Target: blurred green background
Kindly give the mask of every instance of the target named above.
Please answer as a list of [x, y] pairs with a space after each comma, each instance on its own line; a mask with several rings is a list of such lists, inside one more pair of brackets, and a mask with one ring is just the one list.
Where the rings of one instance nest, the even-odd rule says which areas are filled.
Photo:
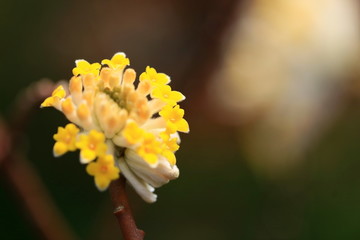
[[[358, 96], [345, 91], [341, 93], [341, 107], [336, 115], [331, 117], [327, 128], [318, 135], [301, 154], [299, 163], [280, 172], [257, 170], [258, 163], [254, 165], [244, 142], [260, 117], [253, 118], [245, 124], [228, 123], [222, 119], [221, 104], [216, 109], [208, 99], [211, 94], [206, 90], [222, 59], [227, 57], [221, 43], [228, 41], [226, 31], [236, 20], [242, 18], [246, 3], [233, 1], [183, 1], [171, 0], [131, 1], [38, 1], [0, 0], [1, 53], [0, 58], [0, 113], [3, 119], [10, 119], [17, 96], [22, 90], [42, 78], [49, 78], [54, 80], [69, 79], [76, 59], [85, 59], [92, 62], [111, 57], [115, 52], [124, 51], [130, 59], [131, 65], [139, 74], [149, 65], [171, 76], [173, 88], [182, 91], [187, 98], [181, 105], [186, 111], [185, 117], [189, 122], [191, 131], [188, 135], [183, 134], [181, 147], [177, 154], [180, 177], [157, 190], [158, 200], [155, 204], [146, 204], [129, 188], [131, 203], [138, 226], [146, 232], [146, 239], [166, 240], [237, 239], [360, 239], [360, 112]], [[58, 126], [66, 125], [67, 121], [63, 115], [53, 109], [39, 109], [31, 119], [20, 149], [25, 152], [68, 222], [80, 239], [122, 239], [113, 214], [108, 192], [101, 193], [95, 188], [92, 178], [86, 174], [84, 166], [79, 163], [77, 154], [69, 154], [55, 159], [52, 154], [52, 137]], [[0, 184], [0, 239], [39, 239], [36, 231], [32, 228], [27, 215], [17, 201], [3, 175]], [[356, 73], [350, 72], [347, 78], [358, 79]], [[236, 6], [241, 6], [241, 11], [235, 13]], [[323, 108], [336, 108], [336, 104]]]

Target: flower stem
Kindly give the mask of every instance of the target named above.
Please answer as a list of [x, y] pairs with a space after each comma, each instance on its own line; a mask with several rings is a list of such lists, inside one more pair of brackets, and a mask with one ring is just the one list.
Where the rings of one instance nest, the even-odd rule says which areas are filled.
[[118, 222], [125, 240], [143, 240], [145, 233], [141, 230], [137, 228], [137, 227], [130, 208], [126, 192], [126, 180], [121, 174], [120, 178], [119, 178], [111, 182], [109, 190], [110, 192], [111, 198], [114, 208], [114, 214]]

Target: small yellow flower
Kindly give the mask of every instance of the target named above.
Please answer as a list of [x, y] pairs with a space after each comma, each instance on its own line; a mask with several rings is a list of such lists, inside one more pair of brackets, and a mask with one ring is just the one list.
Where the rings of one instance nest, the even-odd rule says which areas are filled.
[[157, 73], [157, 71], [155, 69], [148, 66], [146, 68], [146, 72], [144, 72], [140, 75], [139, 80], [142, 81], [146, 81], [146, 80], [150, 82], [152, 86], [161, 86], [169, 83], [170, 81], [170, 79], [166, 74], [162, 73]]
[[154, 135], [150, 133], [145, 133], [144, 136], [142, 143], [137, 149], [137, 151], [138, 155], [142, 157], [144, 160], [150, 164], [156, 164], [158, 159], [158, 154], [162, 153], [161, 152], [160, 144], [156, 139]]
[[179, 148], [178, 142], [178, 138], [174, 137], [175, 138], [171, 138], [169, 134], [166, 132], [162, 132], [160, 135], [161, 139], [162, 137], [163, 142], [167, 149], [174, 152], [178, 150]]
[[75, 125], [70, 123], [65, 126], [65, 128], [61, 127], [58, 127], [58, 131], [53, 137], [56, 142], [54, 145], [53, 150], [55, 156], [60, 156], [64, 154], [69, 151], [75, 151], [76, 149], [76, 138], [79, 131], [79, 130]]
[[63, 99], [66, 95], [66, 93], [62, 85], [60, 85], [52, 92], [52, 96], [49, 97], [44, 100], [44, 101], [41, 105], [41, 107], [48, 107], [53, 106], [59, 103], [60, 100]]
[[75, 76], [79, 75], [85, 75], [90, 73], [95, 75], [96, 77], [99, 73], [99, 69], [100, 71], [101, 66], [99, 63], [95, 63], [91, 64], [85, 60], [81, 59], [75, 61], [76, 65], [76, 66], [72, 71]]
[[137, 143], [141, 141], [144, 135], [144, 130], [142, 130], [135, 122], [131, 122], [127, 124], [122, 133], [125, 138], [129, 144], [133, 144]]
[[107, 149], [107, 146], [105, 142], [105, 135], [101, 132], [99, 132], [95, 130], [91, 130], [88, 135], [84, 134], [80, 136], [80, 140], [76, 143], [76, 147], [80, 149], [80, 159], [81, 163], [88, 163], [92, 161], [97, 157], [104, 155]]
[[159, 113], [166, 121], [167, 119], [167, 128], [170, 133], [177, 132], [175, 131], [185, 132], [185, 133], [189, 132], [189, 126], [186, 120], [183, 118], [184, 114], [184, 110], [179, 107], [179, 105], [174, 106], [176, 107], [167, 106], [162, 109]]
[[179, 146], [177, 142], [178, 140], [178, 138], [174, 137], [175, 138], [171, 138], [169, 134], [165, 131], [165, 132], [160, 133], [160, 136], [163, 141], [163, 149], [161, 155], [165, 157], [172, 166], [174, 166], [176, 163], [176, 157], [174, 153], [176, 151], [179, 149]]
[[172, 91], [171, 87], [168, 85], [162, 85], [164, 86], [159, 86], [154, 89], [151, 94], [151, 97], [160, 99], [168, 104], [168, 105], [173, 106], [177, 104], [177, 102], [181, 101], [185, 99], [185, 96], [181, 93], [177, 91]]
[[86, 170], [88, 174], [95, 177], [95, 184], [97, 188], [101, 191], [103, 191], [107, 189], [111, 181], [116, 179], [119, 178], [119, 174], [120, 170], [115, 166], [114, 159], [112, 155], [108, 154], [109, 155], [102, 155], [102, 156], [98, 158], [96, 162], [92, 162], [87, 165]]
[[108, 65], [110, 68], [115, 70], [119, 69], [123, 69], [127, 66], [130, 65], [130, 61], [129, 60], [123, 52], [118, 52], [110, 59], [112, 60], [106, 59], [102, 60], [102, 62], [100, 63]]

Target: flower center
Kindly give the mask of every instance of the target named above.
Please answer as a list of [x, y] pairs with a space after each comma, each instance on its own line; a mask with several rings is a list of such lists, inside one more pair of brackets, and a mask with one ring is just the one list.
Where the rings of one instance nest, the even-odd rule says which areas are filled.
[[93, 143], [89, 143], [88, 147], [90, 148], [88, 149], [94, 150], [95, 148], [95, 144]]
[[68, 133], [67, 133], [64, 139], [66, 143], [70, 143], [72, 139], [72, 136]]
[[125, 109], [129, 111], [130, 110], [126, 100], [126, 94], [122, 91], [120, 87], [116, 87], [112, 89], [112, 90], [108, 88], [103, 89], [103, 92], [111, 98], [120, 108]]
[[[126, 85], [124, 84], [119, 87], [115, 87], [111, 88], [106, 87], [100, 90], [99, 97], [101, 100], [99, 101], [106, 101], [102, 105], [119, 107], [124, 117], [124, 114], [128, 117], [135, 121], [139, 124], [143, 124], [151, 117], [151, 113], [149, 109], [147, 97], [135, 90], [133, 86]], [[108, 107], [108, 111], [104, 111], [105, 114], [116, 116], [117, 109], [111, 108], [113, 107]], [[107, 116], [99, 115], [103, 113], [99, 113], [98, 118], [103, 118]], [[125, 110], [126, 114], [122, 111]], [[116, 117], [114, 117], [114, 118], [116, 122]], [[104, 95], [106, 96], [104, 99]], [[108, 112], [111, 111], [112, 113]]]
[[106, 172], [107, 174], [108, 169], [109, 168], [105, 165], [102, 165], [100, 168], [100, 172], [105, 174]]
[[175, 116], [172, 116], [168, 119], [172, 122], [175, 122], [179, 119]]

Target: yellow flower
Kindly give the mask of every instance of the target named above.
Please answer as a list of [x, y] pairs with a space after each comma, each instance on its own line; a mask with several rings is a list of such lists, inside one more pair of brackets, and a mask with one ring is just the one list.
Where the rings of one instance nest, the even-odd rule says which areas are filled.
[[185, 96], [181, 93], [177, 91], [172, 91], [171, 87], [167, 85], [162, 85], [164, 86], [159, 86], [154, 89], [151, 94], [151, 97], [160, 99], [168, 104], [168, 105], [173, 106], [177, 104], [177, 102], [181, 101], [185, 99]]
[[137, 143], [141, 141], [144, 135], [144, 130], [143, 130], [140, 128], [138, 126], [135, 122], [131, 122], [127, 124], [122, 133], [125, 138], [129, 144], [133, 144]]
[[102, 62], [100, 63], [108, 65], [109, 67], [115, 70], [119, 69], [123, 69], [127, 66], [130, 65], [130, 61], [129, 60], [123, 52], [118, 52], [110, 59], [112, 60], [106, 59], [102, 60]]
[[62, 112], [70, 122], [75, 123], [59, 129], [58, 133], [54, 135], [55, 141], [54, 152], [56, 156], [78, 149], [80, 153], [80, 162], [87, 165], [87, 173], [95, 177], [96, 187], [102, 191], [108, 187], [111, 181], [119, 177], [119, 171], [134, 188], [137, 193], [147, 202], [155, 202], [157, 197], [153, 190], [180, 176], [176, 163], [175, 153], [179, 148], [179, 139], [177, 131], [188, 132], [190, 127], [184, 118], [184, 111], [176, 103], [186, 98], [180, 92], [174, 91], [167, 85], [171, 80], [166, 74], [157, 72], [154, 68], [146, 67], [146, 71], [139, 76], [139, 83], [136, 79], [136, 72], [130, 68], [124, 69], [130, 62], [124, 53], [117, 53], [110, 59], [102, 60], [103, 68], [99, 63], [91, 64], [84, 60], [76, 60], [76, 66], [73, 70], [74, 76], [69, 81], [69, 91], [60, 86], [53, 92], [52, 96], [45, 100], [41, 107], [52, 106]]
[[137, 149], [137, 153], [147, 162], [152, 165], [152, 164], [156, 164], [158, 159], [158, 154], [162, 153], [161, 152], [160, 144], [156, 139], [154, 135], [150, 133], [145, 133], [144, 136], [143, 140], [141, 144]]
[[184, 119], [183, 118], [184, 114], [184, 110], [179, 107], [179, 105], [174, 106], [176, 107], [167, 106], [162, 109], [159, 113], [166, 121], [167, 119], [167, 127], [171, 134], [172, 133], [178, 131], [187, 133], [188, 131], [189, 133], [189, 126], [186, 120]]
[[116, 179], [119, 178], [119, 174], [120, 170], [115, 166], [115, 164], [113, 156], [108, 154], [109, 155], [102, 155], [102, 156], [98, 158], [96, 162], [92, 162], [87, 165], [86, 170], [88, 174], [95, 177], [95, 184], [97, 188], [101, 191], [103, 191], [107, 189], [111, 181]]
[[163, 132], [160, 134], [160, 138], [161, 136], [163, 142], [167, 149], [174, 152], [178, 150], [179, 148], [178, 142], [178, 138], [175, 137], [171, 138], [169, 134], [167, 132]]
[[79, 130], [75, 125], [70, 123], [65, 126], [65, 128], [61, 127], [58, 127], [58, 131], [53, 137], [56, 142], [53, 148], [53, 152], [55, 156], [60, 156], [64, 154], [69, 151], [75, 151], [76, 149], [76, 138], [79, 131]]
[[48, 107], [57, 105], [60, 101], [62, 99], [66, 96], [66, 93], [63, 87], [63, 86], [59, 85], [52, 93], [52, 96], [49, 97], [45, 99], [43, 103], [42, 103], [40, 107]]
[[107, 149], [107, 146], [105, 142], [105, 138], [104, 134], [95, 130], [91, 130], [88, 135], [84, 134], [80, 136], [80, 140], [76, 142], [76, 147], [80, 149], [80, 159], [81, 163], [88, 163], [94, 160], [96, 157], [104, 155]]
[[98, 76], [101, 66], [99, 63], [95, 63], [91, 64], [85, 60], [81, 59], [75, 61], [76, 65], [76, 66], [72, 71], [75, 76], [79, 75], [85, 75], [90, 73]]
[[139, 80], [142, 81], [146, 81], [146, 80], [150, 82], [152, 86], [161, 86], [169, 83], [170, 81], [170, 79], [166, 74], [162, 73], [157, 73], [157, 71], [155, 69], [148, 66], [146, 68], [146, 72], [144, 72], [140, 75]]
[[175, 138], [171, 138], [167, 131], [160, 133], [160, 136], [163, 142], [163, 149], [161, 155], [165, 157], [172, 166], [174, 166], [176, 163], [176, 157], [174, 153], [176, 151], [179, 149], [178, 140], [178, 138], [174, 137]]

